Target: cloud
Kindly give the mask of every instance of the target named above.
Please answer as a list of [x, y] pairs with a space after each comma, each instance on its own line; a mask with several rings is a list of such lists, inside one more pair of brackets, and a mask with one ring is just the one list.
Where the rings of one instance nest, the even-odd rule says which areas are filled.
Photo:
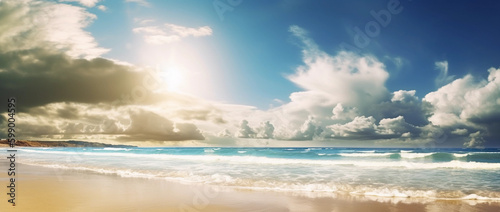
[[108, 8], [107, 7], [103, 5], [100, 5], [96, 7], [98, 8], [98, 9], [104, 12], [107, 11]]
[[[389, 135], [397, 137], [403, 136], [404, 137], [408, 137], [409, 135], [417, 133], [419, 130], [414, 126], [406, 122], [405, 118], [403, 116], [399, 116], [395, 118], [385, 118], [381, 120], [380, 121], [378, 126], [377, 127], [377, 133], [380, 135]], [[402, 135], [406, 134], [406, 136]]]
[[141, 25], [145, 25], [149, 23], [153, 23], [156, 21], [153, 19], [146, 19], [138, 18], [134, 18], [134, 22], [139, 24]]
[[137, 3], [138, 4], [145, 7], [149, 7], [150, 5], [150, 3], [146, 0], [125, 0], [125, 2]]
[[304, 110], [312, 114], [303, 114], [303, 120], [309, 115], [316, 117], [320, 117], [331, 116], [332, 109], [339, 103], [344, 107], [355, 107], [361, 112], [369, 110], [375, 104], [385, 99], [389, 98], [390, 94], [384, 85], [389, 75], [385, 68], [384, 64], [379, 61], [374, 57], [370, 56], [362, 56], [349, 52], [342, 51], [333, 56], [329, 55], [318, 48], [314, 41], [307, 37], [307, 33], [302, 29], [296, 26], [291, 26], [290, 30], [303, 44], [302, 48], [304, 65], [297, 68], [296, 72], [288, 77], [288, 79], [305, 90], [290, 94], [291, 103], [285, 106], [289, 110]]
[[448, 76], [448, 61], [441, 61], [435, 63], [435, 69], [440, 71], [439, 75], [438, 76], [435, 80], [435, 83], [437, 87], [440, 87], [449, 83], [456, 77], [454, 76]]
[[212, 35], [212, 30], [209, 26], [205, 26], [197, 28], [191, 28], [167, 23], [162, 26], [152, 26], [138, 27], [133, 29], [133, 32], [139, 34], [143, 35], [144, 39], [147, 43], [154, 44], [166, 44], [179, 41], [186, 37], [197, 37], [208, 36]]
[[477, 79], [471, 75], [467, 75], [452, 82], [438, 89], [437, 91], [427, 94], [423, 100], [429, 103], [433, 108], [433, 113], [429, 120], [435, 125], [442, 127], [449, 128], [453, 130], [460, 129], [466, 129], [470, 131], [477, 131], [494, 141], [500, 139], [500, 134], [498, 130], [500, 126], [500, 111], [497, 109], [500, 108], [500, 69], [490, 68], [488, 79]]
[[467, 129], [463, 129], [459, 128], [454, 130], [450, 133], [457, 135], [462, 135], [462, 136], [467, 134], [468, 132], [468, 130]]
[[88, 7], [93, 7], [101, 0], [59, 0], [62, 2], [77, 2], [82, 5]]
[[323, 131], [323, 129], [317, 125], [313, 117], [309, 116], [308, 118], [299, 129], [294, 132], [292, 137], [288, 138], [283, 138], [286, 140], [293, 140], [302, 141], [313, 140], [313, 138], [320, 135]]
[[331, 119], [336, 120], [351, 120], [357, 116], [358, 114], [357, 108], [353, 107], [347, 107], [347, 108], [342, 105], [342, 103], [338, 103], [333, 109], [332, 111], [333, 115], [331, 118]]
[[0, 73], [0, 90], [2, 90], [2, 97], [8, 94], [23, 99], [22, 107], [30, 107], [42, 105], [54, 102], [69, 101], [87, 103], [112, 102], [118, 100], [124, 95], [130, 94], [135, 87], [142, 86], [141, 80], [146, 75], [142, 72], [139, 72], [128, 66], [118, 65], [111, 61], [100, 58], [96, 58], [91, 60], [81, 59], [73, 59], [63, 54], [58, 53], [54, 53], [49, 50], [39, 49], [33, 49], [31, 50], [17, 51], [6, 53], [0, 53], [0, 69], [5, 70]]
[[268, 121], [264, 122], [262, 122], [260, 127], [257, 130], [258, 132], [256, 137], [259, 138], [269, 139], [270, 138], [274, 138], [274, 126]]
[[395, 118], [385, 118], [381, 119], [378, 123], [372, 116], [368, 117], [362, 116], [358, 116], [351, 121], [345, 124], [337, 124], [326, 127], [332, 132], [328, 136], [332, 138], [345, 139], [367, 139], [371, 140], [382, 139], [389, 139], [400, 138], [404, 139], [412, 137], [422, 132], [422, 128], [417, 127], [406, 122], [403, 116], [399, 116]]
[[[389, 75], [384, 66], [377, 58], [369, 55], [359, 55], [354, 53], [342, 51], [334, 55], [330, 55], [320, 50], [318, 46], [307, 36], [307, 32], [298, 26], [290, 26], [290, 32], [300, 40], [302, 49], [304, 65], [297, 68], [295, 73], [286, 77], [304, 90], [290, 94], [290, 102], [276, 108], [272, 111], [279, 119], [272, 122], [276, 128], [277, 138], [295, 140], [331, 139], [334, 135], [336, 138], [363, 137], [376, 139], [389, 137], [387, 135], [379, 136], [384, 132], [377, 132], [377, 123], [384, 119], [395, 119], [409, 121], [411, 126], [427, 124], [421, 102], [415, 95], [415, 91], [397, 91], [391, 94], [384, 85]], [[384, 125], [386, 121], [382, 121], [381, 129], [386, 129], [386, 133], [393, 129], [393, 137], [400, 136], [404, 133]]]
[[483, 144], [485, 143], [485, 142], [482, 136], [480, 131], [476, 131], [478, 132], [472, 133], [469, 135], [470, 139], [471, 140], [465, 143], [464, 142], [464, 147], [469, 148], [484, 148]]
[[[249, 126], [249, 122], [246, 120], [242, 120], [237, 133], [236, 132], [236, 137], [241, 138], [254, 138], [267, 139], [274, 138], [274, 127], [269, 121], [263, 122], [260, 125], [260, 126], [255, 129]], [[222, 137], [228, 137], [230, 132], [226, 129], [218, 134]]]
[[125, 136], [118, 137], [118, 140], [135, 141], [151, 140], [156, 141], [172, 141], [195, 140], [203, 140], [204, 138], [200, 131], [199, 131], [195, 125], [188, 123], [175, 123], [155, 113], [147, 111], [140, 110], [138, 111], [131, 111], [130, 116], [130, 126], [124, 132]]
[[359, 116], [355, 118], [352, 121], [345, 124], [338, 124], [332, 125], [327, 128], [329, 128], [334, 132], [333, 137], [339, 136], [340, 137], [359, 137], [372, 136], [375, 134], [376, 126], [375, 121], [376, 121], [372, 116], [368, 117], [363, 116]]
[[146, 109], [134, 106], [125, 106], [117, 107], [111, 110], [107, 109], [103, 104], [99, 105], [75, 103], [54, 103], [46, 105], [32, 108], [26, 113], [22, 115], [23, 127], [18, 133], [25, 139], [38, 139], [42, 138], [55, 139], [94, 140], [114, 141], [159, 142], [195, 140], [204, 140], [204, 137], [199, 129], [193, 124], [180, 121], [173, 121], [162, 115]]
[[0, 2], [0, 12], [2, 15], [0, 18], [1, 27], [0, 28], [0, 52], [5, 53], [7, 52], [49, 48], [64, 53], [75, 58], [85, 58], [89, 59], [97, 57], [110, 50], [99, 47], [96, 41], [89, 33], [82, 30], [96, 18], [96, 16], [87, 12], [84, 8], [63, 4], [56, 4], [52, 2], [39, 2], [35, 4], [30, 1], [18, 1], [8, 0]]
[[240, 123], [240, 128], [236, 135], [237, 137], [242, 138], [251, 138], [255, 137], [256, 134], [254, 130], [248, 125], [250, 123], [246, 120], [242, 120], [241, 125]]
[[218, 124], [222, 124], [227, 123], [216, 108], [212, 108], [211, 111], [207, 106], [206, 108], [190, 109], [181, 109], [174, 112], [176, 116], [184, 120], [194, 120], [209, 121], [207, 120], [213, 121], [213, 122]]
[[428, 116], [430, 116], [431, 110], [430, 106], [426, 103], [421, 101], [416, 95], [416, 90], [405, 91], [407, 90], [400, 90], [392, 93], [392, 98], [388, 101], [384, 101], [379, 103], [374, 106], [375, 109], [373, 115], [380, 119], [382, 118], [403, 116], [405, 120], [414, 125], [421, 126], [425, 125], [429, 123]]
[[218, 137], [224, 137], [228, 138], [232, 137], [231, 133], [228, 129], [224, 129], [224, 130], [218, 133], [217, 136]]

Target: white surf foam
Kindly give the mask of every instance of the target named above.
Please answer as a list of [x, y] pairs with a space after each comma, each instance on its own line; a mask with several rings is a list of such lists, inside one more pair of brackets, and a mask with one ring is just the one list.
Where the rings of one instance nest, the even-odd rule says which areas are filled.
[[51, 154], [59, 154], [84, 156], [119, 157], [126, 157], [150, 159], [163, 160], [182, 160], [197, 161], [238, 164], [260, 164], [283, 165], [298, 165], [303, 164], [333, 166], [355, 166], [373, 168], [396, 168], [419, 169], [434, 169], [441, 168], [464, 169], [500, 169], [500, 163], [469, 162], [453, 160], [455, 161], [435, 163], [425, 163], [402, 161], [370, 161], [348, 160], [322, 160], [300, 159], [275, 158], [251, 156], [232, 156], [210, 155], [180, 155], [158, 154], [115, 153], [91, 152], [40, 151], [24, 149], [21, 151], [29, 152]]
[[123, 148], [107, 147], [100, 149], [92, 149], [95, 151], [129, 151], [132, 149]]
[[453, 153], [454, 157], [458, 158], [463, 157], [465, 157], [469, 155], [468, 153], [460, 154], [462, 153], [454, 153], [454, 155]]
[[338, 155], [345, 157], [385, 157], [393, 154], [395, 153], [339, 153]]

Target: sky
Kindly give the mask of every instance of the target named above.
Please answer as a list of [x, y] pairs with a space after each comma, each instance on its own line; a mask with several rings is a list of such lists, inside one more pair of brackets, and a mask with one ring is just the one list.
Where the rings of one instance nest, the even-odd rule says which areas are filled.
[[[336, 146], [369, 147], [454, 147], [479, 148], [500, 146], [500, 63], [498, 59], [500, 28], [499, 1], [485, 1], [480, 4], [470, 1], [445, 2], [398, 0], [357, 1], [261, 0], [65, 0], [0, 0], [0, 95], [3, 99], [17, 97], [17, 135], [19, 139], [40, 140], [79, 140], [143, 146]], [[0, 137], [6, 137], [7, 113], [0, 116]]]

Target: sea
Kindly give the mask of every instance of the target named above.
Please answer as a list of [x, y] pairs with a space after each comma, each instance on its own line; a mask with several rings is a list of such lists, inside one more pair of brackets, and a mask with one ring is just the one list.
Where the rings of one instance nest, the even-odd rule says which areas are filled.
[[225, 188], [282, 192], [310, 197], [334, 197], [339, 196], [366, 197], [381, 201], [408, 200], [415, 202], [423, 202], [441, 200], [484, 202], [500, 202], [500, 149], [406, 149], [384, 148], [260, 148], [194, 147], [190, 148], [176, 147], [166, 147], [96, 148], [64, 148], [18, 148], [18, 163], [61, 169], [90, 172], [129, 178], [137, 178], [158, 179], [189, 184], [211, 185]]

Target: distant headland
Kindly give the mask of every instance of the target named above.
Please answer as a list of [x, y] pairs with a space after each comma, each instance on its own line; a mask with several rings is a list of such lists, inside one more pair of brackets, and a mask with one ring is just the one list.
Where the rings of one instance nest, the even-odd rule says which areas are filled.
[[[78, 141], [71, 140], [67, 141], [35, 141], [21, 140], [17, 140], [16, 142], [16, 146], [23, 147], [113, 147], [122, 148], [135, 147], [137, 146], [127, 145], [117, 145], [101, 143], [96, 142]], [[8, 143], [7, 140], [3, 139], [4, 140], [0, 140], [0, 147], [8, 147]]]

